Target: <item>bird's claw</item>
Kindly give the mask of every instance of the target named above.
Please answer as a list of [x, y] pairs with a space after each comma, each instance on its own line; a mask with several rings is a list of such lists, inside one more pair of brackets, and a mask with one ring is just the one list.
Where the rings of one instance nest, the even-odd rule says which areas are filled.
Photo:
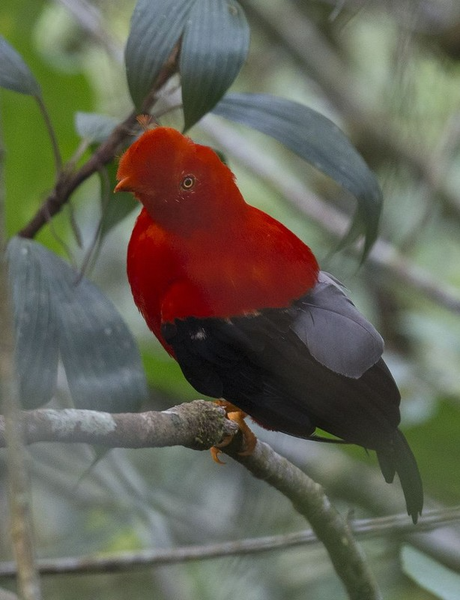
[[[242, 411], [232, 404], [224, 400], [217, 400], [216, 403], [217, 404], [225, 409], [227, 418], [237, 423], [240, 430], [243, 436], [243, 449], [237, 453], [241, 456], [250, 456], [254, 451], [257, 441], [256, 437], [245, 421], [247, 414]], [[225, 447], [230, 444], [233, 438], [234, 437], [228, 434], [220, 444], [214, 446], [210, 449], [211, 455], [214, 461], [220, 464], [226, 464], [218, 458], [222, 452], [221, 448]]]

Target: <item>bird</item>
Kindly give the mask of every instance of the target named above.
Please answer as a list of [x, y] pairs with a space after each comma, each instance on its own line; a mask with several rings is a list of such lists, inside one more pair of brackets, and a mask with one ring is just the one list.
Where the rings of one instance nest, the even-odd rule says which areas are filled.
[[317, 428], [332, 435], [335, 439], [375, 451], [384, 479], [390, 484], [398, 473], [408, 512], [415, 524], [423, 508], [423, 485], [415, 457], [399, 427], [401, 394], [382, 356], [384, 344], [381, 336], [352, 303], [338, 279], [321, 270], [312, 250], [301, 239], [275, 218], [246, 202], [237, 185], [235, 175], [214, 150], [167, 126], [146, 129], [127, 149], [118, 163], [116, 191], [131, 192], [142, 206], [127, 247], [127, 273], [134, 300], [151, 331], [179, 365], [185, 378], [201, 394], [227, 401], [265, 428], [305, 439], [314, 439]]

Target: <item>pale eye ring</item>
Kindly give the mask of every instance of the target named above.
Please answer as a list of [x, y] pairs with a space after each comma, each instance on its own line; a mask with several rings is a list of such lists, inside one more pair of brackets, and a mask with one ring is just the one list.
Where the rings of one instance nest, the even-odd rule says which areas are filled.
[[194, 176], [192, 175], [187, 175], [182, 179], [181, 184], [181, 188], [185, 190], [190, 190], [195, 184], [196, 180]]

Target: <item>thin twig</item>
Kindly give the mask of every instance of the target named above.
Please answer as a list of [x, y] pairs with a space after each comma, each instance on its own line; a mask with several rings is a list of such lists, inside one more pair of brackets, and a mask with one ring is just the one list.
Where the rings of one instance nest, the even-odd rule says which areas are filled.
[[[116, 127], [106, 141], [102, 143], [90, 158], [76, 171], [61, 170], [60, 175], [54, 189], [31, 220], [17, 235], [28, 238], [33, 238], [38, 232], [54, 215], [58, 213], [68, 201], [71, 195], [82, 182], [101, 169], [101, 167], [112, 161], [128, 138], [138, 130], [138, 124], [136, 118], [137, 112], [133, 111], [123, 122]], [[157, 100], [158, 93], [165, 84], [177, 72], [177, 61], [179, 48], [177, 45], [160, 73], [142, 107], [142, 112], [148, 112]]]
[[[290, 461], [300, 465], [302, 469], [307, 471], [311, 477], [322, 484], [331, 498], [340, 498], [343, 503], [357, 510], [363, 510], [368, 514], [382, 516], [396, 514], [402, 509], [403, 503], [400, 485], [396, 484], [389, 486], [384, 483], [380, 472], [366, 460], [353, 459], [344, 453], [330, 447], [326, 448], [310, 444], [307, 451], [304, 444], [291, 444], [286, 447], [282, 442], [282, 438], [275, 438], [273, 442], [276, 450], [278, 442], [282, 443], [283, 452]], [[418, 536], [420, 520], [415, 527], [411, 526], [404, 536], [404, 540], [446, 567], [460, 572], [460, 524], [442, 528], [435, 528], [430, 532]], [[423, 515], [435, 518], [436, 513], [431, 511], [441, 508], [433, 499], [428, 496], [425, 504], [427, 508]], [[459, 507], [450, 508], [452, 517]]]
[[[276, 551], [301, 546], [309, 546], [320, 543], [312, 528], [304, 531], [281, 535], [266, 536], [212, 544], [186, 546], [169, 549], [146, 549], [138, 551], [122, 552], [105, 555], [88, 555], [38, 560], [38, 567], [41, 574], [53, 575], [60, 574], [87, 574], [130, 571], [137, 568], [176, 564], [198, 560], [210, 560], [232, 556], [238, 556]], [[378, 536], [400, 537], [409, 533], [415, 536], [419, 534], [460, 520], [460, 507], [426, 513], [417, 523], [417, 530], [415, 534], [413, 524], [408, 520], [407, 515], [393, 515], [385, 518], [355, 520], [350, 522], [350, 529], [356, 537], [366, 539]], [[9, 561], [0, 562], [0, 577], [13, 577], [16, 572], [15, 564]]]
[[18, 585], [22, 600], [41, 600], [40, 582], [35, 562], [30, 501], [29, 479], [21, 426], [20, 394], [14, 359], [15, 343], [13, 325], [14, 318], [9, 295], [8, 275], [6, 259], [5, 194], [3, 182], [3, 162], [4, 152], [0, 133], [0, 332], [0, 410], [3, 415], [5, 444], [7, 448], [6, 459], [7, 465], [11, 536], [14, 554], [17, 565]]
[[17, 234], [23, 237], [33, 238], [38, 232], [53, 216], [59, 212], [68, 201], [73, 191], [84, 181], [100, 169], [104, 165], [111, 161], [119, 150], [123, 142], [131, 135], [136, 126], [136, 114], [133, 112], [119, 125], [115, 129], [109, 137], [81, 167], [75, 172], [62, 171], [55, 187], [29, 223]]

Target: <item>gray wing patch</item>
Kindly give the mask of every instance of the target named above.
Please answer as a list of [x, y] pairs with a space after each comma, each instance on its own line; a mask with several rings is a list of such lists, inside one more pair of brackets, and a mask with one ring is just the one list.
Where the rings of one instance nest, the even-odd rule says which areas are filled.
[[313, 357], [319, 362], [336, 373], [352, 378], [358, 378], [378, 361], [383, 353], [384, 343], [381, 336], [356, 308], [344, 292], [339, 282], [326, 273], [321, 272], [317, 284], [312, 291], [295, 303], [296, 315], [290, 327], [305, 344]]

